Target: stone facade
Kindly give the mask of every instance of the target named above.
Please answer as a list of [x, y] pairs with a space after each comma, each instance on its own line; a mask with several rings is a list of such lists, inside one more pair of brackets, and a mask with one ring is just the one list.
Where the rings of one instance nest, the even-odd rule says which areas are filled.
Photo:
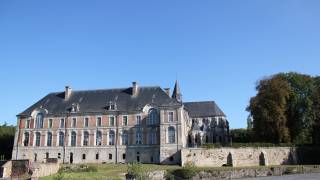
[[11, 159], [28, 159], [35, 162], [45, 162], [47, 158], [57, 158], [59, 163], [125, 163], [132, 162], [174, 164], [181, 164], [181, 155], [180, 151], [182, 148], [199, 146], [204, 143], [219, 142], [226, 142], [228, 138], [228, 123], [224, 114], [213, 101], [207, 102], [199, 102], [183, 103], [178, 83], [176, 82], [172, 96], [169, 95], [169, 89], [164, 90], [159, 87], [140, 87], [134, 82], [132, 87], [120, 89], [94, 90], [84, 91], [74, 91], [67, 86], [65, 92], [51, 93], [46, 96], [23, 112], [17, 115], [17, 128], [15, 136], [15, 142]]
[[293, 164], [297, 164], [297, 156], [295, 148], [287, 147], [275, 147], [255, 148], [251, 148], [224, 148], [206, 149], [202, 149], [190, 148], [181, 150], [181, 164], [184, 165], [189, 162], [193, 163], [197, 166], [205, 167], [206, 166], [211, 167], [232, 166], [236, 167], [247, 166], [273, 165]]

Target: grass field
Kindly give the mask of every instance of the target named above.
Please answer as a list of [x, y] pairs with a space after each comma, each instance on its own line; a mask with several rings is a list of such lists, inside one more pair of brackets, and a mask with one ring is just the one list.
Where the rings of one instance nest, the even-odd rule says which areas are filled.
[[[125, 179], [125, 174], [127, 171], [127, 165], [123, 164], [90, 164], [90, 166], [92, 166], [96, 167], [97, 171], [98, 172], [80, 172], [64, 173], [60, 173], [63, 178], [63, 179], [78, 180], [99, 180], [103, 179], [112, 180], [121, 180]], [[162, 170], [174, 170], [180, 168], [179, 166], [175, 165], [164, 165], [146, 164], [142, 164], [142, 166], [145, 171]], [[41, 180], [50, 180], [59, 179], [57, 174], [45, 177], [38, 178]]]

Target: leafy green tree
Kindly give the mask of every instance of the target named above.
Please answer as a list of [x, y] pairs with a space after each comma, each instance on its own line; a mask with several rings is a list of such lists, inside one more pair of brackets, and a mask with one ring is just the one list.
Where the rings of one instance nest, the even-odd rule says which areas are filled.
[[258, 93], [255, 97], [251, 98], [250, 103], [247, 109], [251, 114], [254, 120], [253, 130], [256, 138], [261, 142], [284, 143], [290, 142], [290, 137], [289, 130], [287, 126], [286, 107], [286, 102], [289, 97], [290, 93], [290, 87], [288, 82], [283, 79], [280, 75], [276, 75], [269, 78], [263, 79], [260, 81], [256, 88]]
[[314, 83], [312, 95], [313, 103], [312, 107], [313, 111], [314, 123], [312, 136], [313, 138], [313, 143], [319, 145], [320, 143], [320, 130], [319, 132], [320, 126], [320, 77], [315, 77], [314, 79]]
[[4, 125], [0, 125], [0, 155], [3, 155], [1, 156], [5, 158], [3, 159], [11, 159], [11, 155], [13, 147], [14, 142], [15, 128], [14, 126], [8, 126], [5, 122]]
[[254, 138], [252, 129], [243, 129], [239, 128], [241, 129], [232, 129], [230, 130], [230, 134], [232, 138], [232, 142], [237, 143], [247, 143], [254, 142], [255, 140]]

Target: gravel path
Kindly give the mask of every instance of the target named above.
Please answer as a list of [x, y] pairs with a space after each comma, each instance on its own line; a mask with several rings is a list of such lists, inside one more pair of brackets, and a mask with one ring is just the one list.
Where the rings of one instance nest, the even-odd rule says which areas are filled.
[[313, 173], [309, 174], [300, 174], [292, 175], [276, 176], [266, 177], [252, 178], [240, 179], [243, 180], [320, 180], [320, 173]]

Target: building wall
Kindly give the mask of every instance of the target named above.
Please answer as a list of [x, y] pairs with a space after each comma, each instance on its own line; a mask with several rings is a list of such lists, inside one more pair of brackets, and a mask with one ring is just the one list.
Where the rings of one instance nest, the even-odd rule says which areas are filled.
[[184, 149], [181, 150], [181, 164], [184, 165], [189, 162], [193, 162], [197, 166], [201, 166], [220, 167], [224, 165], [231, 165], [235, 167], [246, 166], [272, 165], [291, 164], [295, 164], [297, 161], [297, 157], [295, 149], [290, 147], [268, 147], [263, 148], [226, 148], [204, 149], [196, 148]]

